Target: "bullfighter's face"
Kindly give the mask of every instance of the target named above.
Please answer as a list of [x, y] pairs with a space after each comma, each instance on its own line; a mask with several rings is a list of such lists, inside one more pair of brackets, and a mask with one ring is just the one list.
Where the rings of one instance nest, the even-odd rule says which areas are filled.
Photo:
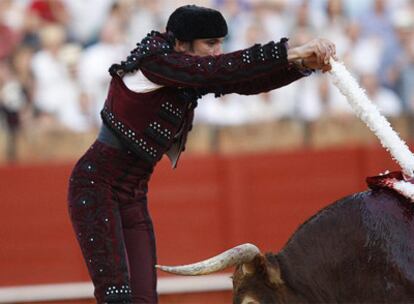
[[193, 51], [190, 55], [203, 56], [216, 56], [221, 54], [222, 53], [222, 49], [224, 38], [212, 38], [208, 39], [197, 39], [192, 42], [192, 45]]

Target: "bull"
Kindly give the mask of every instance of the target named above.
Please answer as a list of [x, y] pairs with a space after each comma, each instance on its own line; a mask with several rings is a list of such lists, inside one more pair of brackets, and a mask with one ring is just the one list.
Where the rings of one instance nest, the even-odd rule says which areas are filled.
[[156, 266], [162, 270], [181, 275], [198, 275], [207, 274], [234, 266], [233, 283], [233, 304], [304, 303], [414, 303], [414, 207], [412, 203], [414, 185], [405, 181], [401, 173], [394, 172], [383, 176], [373, 177], [367, 179], [370, 190], [350, 195], [335, 202], [317, 213], [302, 224], [278, 253], [262, 254], [256, 246], [249, 244], [238, 246], [207, 260], [193, 264], [181, 266]]

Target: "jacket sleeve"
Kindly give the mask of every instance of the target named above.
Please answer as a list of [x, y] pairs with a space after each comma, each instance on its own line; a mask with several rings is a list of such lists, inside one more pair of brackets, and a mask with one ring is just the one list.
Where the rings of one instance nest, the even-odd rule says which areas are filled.
[[274, 71], [266, 75], [257, 77], [225, 88], [220, 92], [216, 93], [216, 95], [222, 95], [226, 94], [235, 93], [243, 95], [250, 95], [262, 93], [270, 91], [287, 85], [293, 82], [309, 75], [314, 71], [309, 69], [305, 70], [301, 70], [297, 68], [294, 64], [292, 64], [282, 69]]
[[141, 63], [140, 70], [152, 82], [165, 86], [200, 89], [204, 93], [215, 93], [219, 95], [231, 93], [248, 94], [254, 94], [271, 90], [287, 84], [305, 75], [291, 65], [287, 60], [287, 39], [283, 38], [280, 42], [270, 42], [262, 46], [257, 44], [250, 48], [222, 55], [201, 57], [175, 52], [154, 55], [146, 57]]

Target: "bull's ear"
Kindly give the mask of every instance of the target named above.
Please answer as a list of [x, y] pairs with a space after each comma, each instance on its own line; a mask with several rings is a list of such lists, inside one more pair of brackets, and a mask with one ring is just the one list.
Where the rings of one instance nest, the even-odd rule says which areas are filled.
[[241, 268], [243, 275], [251, 275], [257, 272], [258, 271], [260, 271], [261, 265], [264, 265], [264, 261], [265, 259], [263, 255], [261, 254], [257, 254], [253, 259], [253, 260], [249, 262], [243, 263]]
[[284, 283], [281, 277], [281, 274], [279, 266], [272, 263], [267, 262], [267, 273], [269, 281], [270, 282], [276, 285], [281, 285]]
[[274, 284], [277, 285], [281, 285], [285, 283], [281, 277], [281, 273], [278, 261], [277, 260], [274, 255], [268, 253], [265, 257], [265, 264], [267, 275], [269, 282]]
[[249, 275], [254, 274], [255, 270], [255, 267], [253, 263], [251, 262], [247, 262], [249, 263], [244, 263], [242, 266], [242, 271], [243, 275]]
[[269, 254], [265, 256], [262, 254], [257, 254], [253, 260], [249, 262], [243, 264], [241, 268], [243, 275], [253, 275], [253, 274], [261, 276], [264, 279], [275, 285], [280, 285], [284, 283], [281, 277], [281, 274], [278, 262], [276, 258], [273, 255]]

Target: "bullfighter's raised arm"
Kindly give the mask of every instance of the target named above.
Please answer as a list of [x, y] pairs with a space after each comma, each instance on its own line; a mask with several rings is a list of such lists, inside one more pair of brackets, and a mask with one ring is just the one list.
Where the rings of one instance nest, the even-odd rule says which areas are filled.
[[[124, 64], [124, 71], [129, 72], [139, 69], [147, 79], [161, 86], [198, 89], [202, 94], [211, 93], [218, 95], [236, 93], [247, 95], [255, 94], [279, 88], [310, 74], [313, 69], [329, 70], [329, 62], [325, 59], [335, 55], [335, 48], [330, 41], [322, 39], [316, 39], [302, 46], [290, 48], [287, 43], [288, 39], [284, 37], [277, 42], [272, 41], [263, 45], [257, 44], [249, 48], [225, 54], [215, 54], [214, 49], [205, 53], [201, 56], [192, 54], [191, 49], [204, 47], [202, 43], [191, 45], [179, 40], [167, 33], [153, 32], [142, 41], [138, 48], [133, 51]], [[220, 39], [206, 39], [205, 43], [220, 43]]]

